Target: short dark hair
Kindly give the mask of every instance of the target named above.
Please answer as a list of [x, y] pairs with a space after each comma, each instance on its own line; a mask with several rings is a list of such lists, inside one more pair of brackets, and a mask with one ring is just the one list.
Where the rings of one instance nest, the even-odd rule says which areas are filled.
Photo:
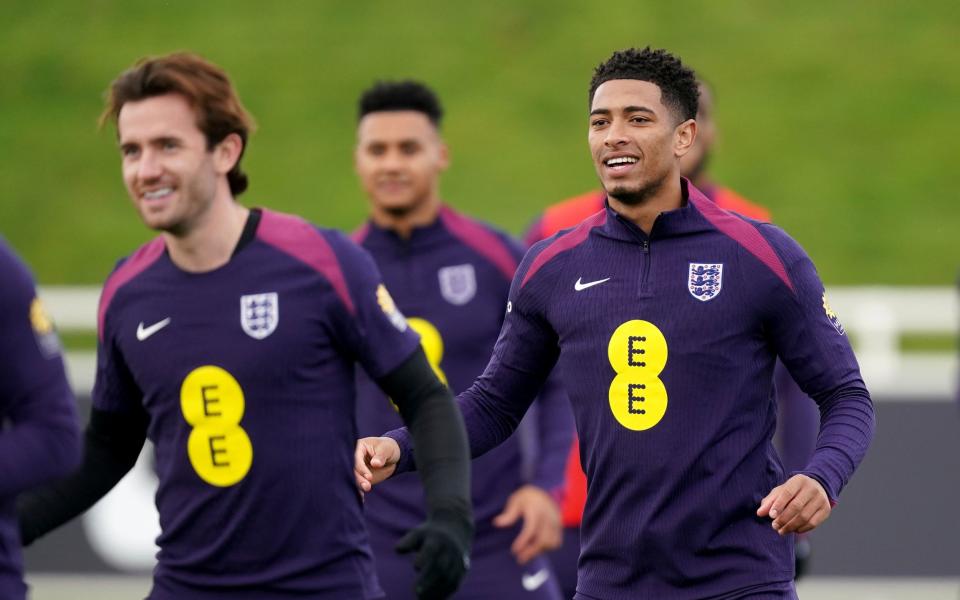
[[439, 129], [443, 114], [443, 110], [436, 94], [428, 87], [422, 83], [411, 80], [402, 81], [378, 81], [371, 87], [362, 93], [358, 103], [358, 121], [369, 113], [388, 111], [401, 111], [410, 110], [422, 113]]
[[235, 197], [248, 188], [248, 176], [240, 169], [240, 160], [246, 147], [249, 134], [255, 127], [253, 119], [243, 106], [232, 84], [223, 69], [195, 54], [179, 52], [155, 58], [143, 58], [113, 81], [107, 93], [107, 104], [100, 118], [101, 125], [110, 120], [116, 123], [122, 106], [126, 103], [169, 94], [179, 94], [185, 98], [197, 114], [197, 126], [205, 136], [208, 151], [232, 133], [236, 133], [242, 140], [241, 155], [227, 176], [231, 194]]
[[677, 114], [679, 122], [696, 118], [699, 94], [696, 76], [693, 70], [683, 65], [679, 59], [663, 49], [651, 49], [649, 46], [641, 50], [634, 48], [618, 51], [596, 68], [591, 79], [588, 102], [591, 107], [597, 87], [607, 81], [621, 79], [647, 81], [660, 87], [662, 102]]

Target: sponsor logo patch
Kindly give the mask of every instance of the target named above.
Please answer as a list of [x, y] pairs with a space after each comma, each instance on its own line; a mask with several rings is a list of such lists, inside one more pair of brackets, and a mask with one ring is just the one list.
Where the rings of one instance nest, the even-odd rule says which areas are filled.
[[52, 358], [61, 354], [62, 347], [53, 322], [40, 299], [36, 296], [30, 304], [29, 313], [29, 318], [32, 329], [39, 348], [43, 356], [47, 358]]
[[400, 312], [386, 287], [381, 283], [377, 288], [376, 293], [377, 301], [381, 309], [388, 318], [393, 326], [402, 332], [408, 328], [408, 324], [403, 314]]
[[830, 306], [825, 291], [822, 297], [822, 305], [828, 319], [833, 326], [841, 335], [845, 335], [845, 331], [837, 315]]

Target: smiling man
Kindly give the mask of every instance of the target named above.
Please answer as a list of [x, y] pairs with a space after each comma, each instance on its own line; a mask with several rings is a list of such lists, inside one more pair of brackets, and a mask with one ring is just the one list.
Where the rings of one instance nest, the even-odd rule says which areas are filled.
[[[873, 407], [843, 328], [827, 304], [822, 285], [806, 253], [780, 229], [720, 209], [680, 175], [680, 162], [696, 138], [697, 89], [694, 74], [665, 50], [618, 51], [595, 70], [589, 90], [588, 140], [597, 174], [609, 198], [604, 210], [575, 227], [532, 246], [512, 283], [504, 326], [485, 372], [459, 399], [475, 456], [496, 445], [515, 428], [540, 383], [556, 364], [573, 407], [588, 486], [576, 599], [794, 599], [792, 534], [820, 526], [865, 453], [874, 429]], [[776, 419], [771, 376], [778, 355], [804, 389], [819, 403], [823, 417], [816, 452], [801, 473], [786, 476], [771, 444]], [[403, 429], [366, 441], [369, 453], [356, 467], [362, 487], [411, 467], [412, 440]]]
[[[370, 218], [354, 237], [373, 256], [402, 313], [419, 333], [427, 356], [442, 379], [455, 391], [464, 391], [484, 369], [503, 321], [503, 310], [512, 277], [523, 254], [520, 244], [501, 231], [455, 211], [440, 199], [440, 177], [449, 164], [449, 151], [441, 136], [442, 107], [434, 92], [418, 81], [380, 82], [360, 95], [355, 167], [370, 204]], [[566, 399], [552, 386], [544, 389], [535, 405], [537, 418], [526, 420], [523, 430], [472, 464], [472, 486], [476, 521], [476, 539], [471, 569], [456, 597], [460, 600], [560, 599], [559, 589], [542, 551], [558, 547], [561, 532], [558, 505], [552, 493], [562, 482], [564, 452], [571, 442], [573, 425]], [[411, 473], [387, 482], [366, 497], [365, 511], [380, 580], [390, 600], [411, 599], [415, 572], [409, 562], [398, 559], [393, 549], [407, 529], [422, 519], [422, 485]], [[401, 425], [399, 416], [369, 377], [359, 375], [357, 424], [362, 435], [376, 435]], [[535, 456], [521, 442], [521, 433], [534, 438]], [[537, 466], [529, 477], [522, 472], [524, 463]]]
[[[718, 126], [715, 117], [716, 104], [712, 87], [700, 78], [698, 85], [697, 135], [691, 148], [680, 158], [680, 173], [708, 198], [722, 208], [762, 222], [771, 222], [771, 215], [766, 208], [747, 200], [731, 189], [715, 182], [708, 171], [718, 134]], [[778, 422], [775, 440], [784, 469], [795, 471], [803, 469], [812, 454], [816, 440], [819, 421], [817, 406], [800, 390], [779, 361], [774, 372], [778, 411]], [[577, 443], [575, 439], [568, 455], [563, 497], [562, 511], [565, 528], [563, 548], [551, 554], [551, 560], [567, 596], [572, 597], [574, 593], [580, 537], [579, 533], [586, 497], [586, 478], [581, 467]], [[571, 228], [605, 208], [606, 194], [601, 188], [548, 206], [528, 229], [525, 239], [528, 247], [565, 229]], [[810, 542], [807, 536], [798, 536], [796, 554], [796, 577], [801, 576], [809, 562]]]
[[248, 186], [240, 164], [252, 124], [225, 72], [198, 56], [180, 53], [141, 61], [112, 82], [103, 120], [116, 122], [124, 184], [143, 223], [160, 234], [118, 264], [104, 286], [98, 313], [98, 365], [81, 471], [64, 482], [21, 499], [20, 528], [27, 543], [85, 510], [103, 495], [132, 467], [147, 437], [154, 443], [159, 484], [156, 496], [161, 531], [151, 599], [382, 598], [352, 475], [355, 430], [355, 363], [359, 362], [392, 399], [418, 439], [418, 461], [424, 464], [426, 510], [404, 543], [423, 567], [416, 585], [426, 598], [452, 593], [465, 571], [472, 529], [466, 439], [452, 396], [435, 376], [412, 329], [394, 306], [369, 255], [342, 234], [310, 224], [297, 217], [241, 205], [235, 200]]

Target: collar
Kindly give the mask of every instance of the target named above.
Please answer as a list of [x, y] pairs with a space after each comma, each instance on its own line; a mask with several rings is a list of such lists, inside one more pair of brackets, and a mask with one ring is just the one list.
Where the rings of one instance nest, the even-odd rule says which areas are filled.
[[262, 209], [258, 208], [251, 208], [240, 237], [231, 255], [231, 259], [235, 256], [254, 239], [258, 227], [262, 216]]
[[432, 245], [436, 240], [444, 238], [446, 234], [446, 228], [442, 217], [445, 212], [454, 212], [446, 205], [441, 203], [436, 218], [428, 224], [413, 228], [409, 238], [405, 239], [400, 237], [395, 230], [387, 227], [382, 227], [369, 218], [361, 228], [362, 234], [361, 243], [368, 243], [380, 246], [407, 248], [407, 249]]
[[697, 201], [710, 202], [708, 198], [685, 178], [681, 178], [682, 206], [676, 209], [659, 213], [649, 235], [632, 222], [611, 208], [606, 198], [604, 200], [604, 210], [608, 213], [604, 224], [599, 230], [600, 234], [610, 238], [633, 243], [647, 243], [656, 239], [673, 237], [713, 229], [696, 207]]

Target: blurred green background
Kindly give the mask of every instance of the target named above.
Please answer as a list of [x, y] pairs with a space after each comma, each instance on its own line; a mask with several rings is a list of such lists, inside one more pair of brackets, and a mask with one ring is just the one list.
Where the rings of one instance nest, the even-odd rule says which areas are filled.
[[444, 130], [454, 161], [441, 186], [449, 203], [519, 234], [544, 205], [596, 186], [586, 144], [587, 86], [592, 68], [617, 48], [647, 44], [671, 49], [715, 85], [721, 138], [712, 167], [716, 179], [772, 209], [775, 220], [807, 247], [827, 284], [951, 284], [960, 263], [960, 206], [952, 179], [960, 152], [960, 4], [954, 1], [819, 2], [577, 2], [540, 0], [506, 3], [413, 2], [93, 1], [4, 3], [0, 32], [0, 179], [0, 231], [32, 265], [41, 283], [100, 283], [118, 259], [151, 236], [130, 207], [121, 183], [113, 129], [96, 130], [103, 92], [110, 80], [140, 56], [184, 49], [199, 52], [227, 69], [259, 124], [244, 161], [252, 183], [242, 202], [298, 213], [320, 224], [350, 229], [362, 221], [366, 206], [352, 169], [356, 97], [377, 78], [416, 77], [437, 88], [448, 111]]

